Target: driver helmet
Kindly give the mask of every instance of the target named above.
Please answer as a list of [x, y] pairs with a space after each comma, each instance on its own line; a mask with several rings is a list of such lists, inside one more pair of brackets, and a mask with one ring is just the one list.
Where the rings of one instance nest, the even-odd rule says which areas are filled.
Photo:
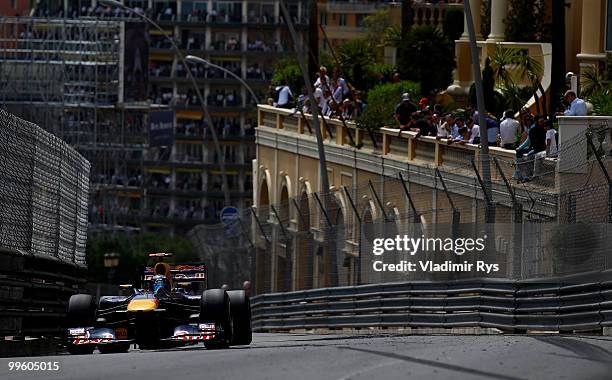
[[156, 293], [160, 290], [163, 289], [170, 290], [170, 286], [168, 281], [166, 277], [162, 275], [155, 275], [152, 280], [153, 284], [153, 292]]

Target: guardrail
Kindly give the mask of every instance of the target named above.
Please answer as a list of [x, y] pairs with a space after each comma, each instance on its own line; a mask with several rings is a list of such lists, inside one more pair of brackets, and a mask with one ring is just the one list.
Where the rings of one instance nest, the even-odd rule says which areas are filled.
[[604, 327], [612, 326], [612, 270], [565, 277], [517, 281], [485, 278], [442, 282], [420, 281], [317, 289], [284, 293], [266, 294], [252, 298], [253, 321], [253, 331], [283, 331], [296, 329], [394, 327], [430, 327], [447, 328], [470, 327], [497, 328], [504, 331], [521, 332], [528, 330], [551, 330], [555, 331], [600, 330]]
[[77, 266], [64, 263], [60, 260], [41, 255], [37, 256], [18, 251], [0, 249], [0, 336], [54, 336], [60, 333], [65, 318], [68, 300], [70, 295], [83, 291], [86, 282], [83, 268]]

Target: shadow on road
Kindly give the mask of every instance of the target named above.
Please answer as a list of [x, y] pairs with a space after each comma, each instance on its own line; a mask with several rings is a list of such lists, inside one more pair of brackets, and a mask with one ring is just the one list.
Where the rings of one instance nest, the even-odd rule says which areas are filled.
[[336, 348], [341, 349], [362, 352], [405, 361], [419, 364], [429, 366], [460, 372], [472, 375], [489, 377], [498, 379], [513, 380], [523, 380], [520, 378], [497, 373], [478, 370], [476, 369], [463, 367], [456, 365], [418, 358], [411, 357], [394, 353], [358, 348], [341, 346]]
[[[580, 340], [562, 337], [552, 337], [533, 337], [537, 340], [566, 350], [575, 354], [580, 359], [599, 362], [612, 369], [612, 353], [604, 348]], [[562, 356], [562, 355], [554, 353], [554, 355]]]

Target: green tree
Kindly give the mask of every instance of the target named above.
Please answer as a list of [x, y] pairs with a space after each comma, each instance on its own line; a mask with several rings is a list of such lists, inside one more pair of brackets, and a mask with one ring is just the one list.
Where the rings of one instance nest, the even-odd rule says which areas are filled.
[[460, 38], [463, 33], [464, 29], [464, 13], [462, 9], [450, 8], [445, 11], [443, 22], [443, 32], [446, 37], [449, 41], [454, 41]]
[[378, 85], [371, 89], [367, 95], [367, 105], [362, 115], [356, 120], [357, 124], [360, 128], [375, 129], [385, 126], [395, 126], [396, 124], [394, 117], [395, 106], [400, 102], [402, 92], [409, 92], [414, 99], [420, 94], [420, 89], [418, 84], [410, 81], [403, 81], [399, 83], [386, 83]]
[[491, 66], [491, 62], [488, 57], [485, 62], [485, 66], [482, 71], [482, 81], [485, 107], [487, 111], [497, 113], [496, 104], [497, 106], [495, 88], [495, 83], [494, 72]]
[[428, 95], [437, 91], [444, 90], [452, 81], [452, 72], [455, 67], [454, 52], [454, 44], [449, 41], [434, 25], [413, 27], [401, 44], [398, 62], [398, 68], [402, 77], [408, 80], [420, 82], [421, 86], [421, 90], [424, 95]]
[[491, 0], [482, 0], [481, 5], [481, 21], [480, 32], [482, 36], [486, 38], [490, 34], [491, 12]]
[[118, 282], [132, 282], [138, 279], [142, 266], [148, 262], [148, 253], [155, 252], [172, 252], [174, 255], [172, 260], [176, 262], [186, 262], [198, 260], [198, 253], [187, 238], [149, 233], [145, 233], [141, 235], [122, 235], [111, 237], [97, 237], [93, 236], [88, 239], [86, 251], [89, 277], [90, 281], [106, 282], [107, 270], [104, 266], [104, 254], [112, 252], [120, 253], [119, 265], [115, 277]]
[[[543, 69], [541, 63], [535, 58], [530, 56], [520, 48], [510, 47], [505, 47], [497, 43], [493, 52], [489, 57], [491, 67], [495, 81], [495, 87], [503, 92], [505, 101], [498, 101], [497, 111], [491, 111], [499, 114], [501, 109], [506, 108], [519, 109], [524, 106], [534, 92], [540, 85], [540, 81], [543, 74]], [[526, 80], [531, 84], [527, 86], [521, 85], [517, 82]]]
[[304, 84], [303, 76], [297, 60], [294, 58], [279, 60], [274, 67], [274, 73], [271, 80], [271, 85], [276, 86], [286, 83], [290, 88], [295, 97], [302, 92], [302, 88]]
[[376, 52], [373, 46], [365, 40], [359, 39], [349, 41], [340, 46], [338, 50], [338, 60], [340, 64], [341, 71], [352, 85], [356, 88], [367, 92], [371, 87], [380, 82], [381, 78], [376, 71], [376, 67], [377, 59]]
[[389, 10], [385, 8], [378, 10], [372, 14], [369, 15], [364, 18], [364, 24], [366, 33], [366, 37], [363, 41], [370, 45], [376, 55], [377, 61], [383, 58], [383, 48], [393, 42], [389, 41], [389, 37], [394, 38], [393, 33], [394, 29], [389, 16]]
[[506, 25], [506, 40], [516, 42], [545, 42], [550, 39], [548, 26], [545, 25], [546, 7], [546, 0], [510, 0], [509, 7], [505, 21]]

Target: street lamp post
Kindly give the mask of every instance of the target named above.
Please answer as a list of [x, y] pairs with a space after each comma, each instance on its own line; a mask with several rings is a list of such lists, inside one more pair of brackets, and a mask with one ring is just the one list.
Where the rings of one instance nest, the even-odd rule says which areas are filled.
[[113, 281], [117, 266], [118, 268], [120, 255], [117, 253], [112, 252], [114, 253], [108, 253], [104, 254], [104, 267], [107, 269], [108, 273], [108, 283], [109, 287], [111, 286]]
[[183, 65], [186, 69], [187, 73], [187, 77], [191, 80], [197, 97], [201, 104], [205, 121], [208, 125], [212, 136], [215, 150], [219, 160], [219, 164], [222, 178], [225, 205], [229, 206], [231, 202], [229, 189], [225, 167], [224, 156], [222, 153], [215, 128], [213, 126], [212, 120], [206, 107], [205, 102], [197, 83], [188, 66], [183, 55], [173, 39], [168, 35], [164, 29], [160, 27], [157, 23], [144, 14], [124, 5], [116, 0], [99, 0], [99, 2], [118, 7], [141, 18], [157, 29], [171, 44], [176, 54]]
[[188, 55], [184, 58], [189, 62], [192, 62], [207, 65], [214, 68], [224, 72], [228, 74], [240, 82], [249, 92], [253, 98], [257, 102], [255, 103], [260, 103], [258, 98], [252, 89], [242, 78], [231, 71], [221, 66], [215, 64], [209, 61], [197, 56], [192, 55]]

